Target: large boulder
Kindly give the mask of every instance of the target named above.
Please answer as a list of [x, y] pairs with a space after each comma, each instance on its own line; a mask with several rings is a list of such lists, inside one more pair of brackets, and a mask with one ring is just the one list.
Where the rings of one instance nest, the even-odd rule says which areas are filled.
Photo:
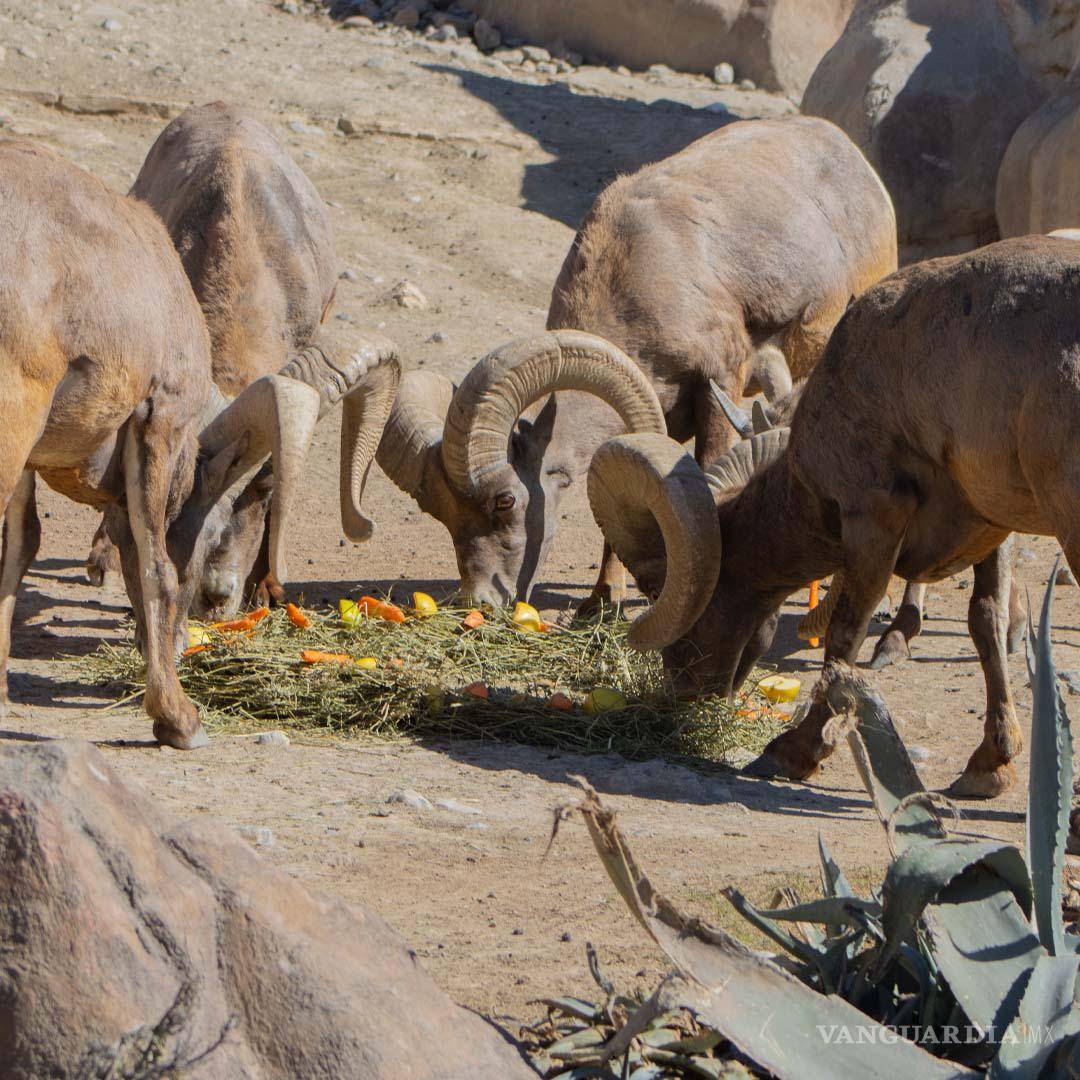
[[[1012, 9], [1017, 0], [860, 0], [840, 39], [822, 59], [805, 92], [802, 111], [834, 121], [859, 145], [884, 180], [896, 207], [902, 261], [974, 247], [996, 239], [995, 188], [998, 166], [1017, 127], [1045, 99], [1050, 73], [1033, 67], [1040, 23], [1006, 18], [1003, 9]], [[1027, 27], [1023, 59], [1012, 38]]]
[[145, 795], [128, 787], [96, 749], [78, 742], [7, 744], [0, 751], [0, 900], [0, 1074], [7, 1080], [164, 1076], [174, 1064], [191, 1080], [254, 1078], [378, 1078], [388, 1080], [531, 1077], [535, 1075], [498, 1031], [450, 1001], [424, 972], [413, 953], [379, 917], [326, 896], [310, 893], [217, 824], [174, 820]]
[[839, 36], [856, 0], [465, 0], [465, 5], [504, 31], [542, 45], [560, 42], [572, 50], [601, 60], [641, 68], [660, 62], [681, 71], [710, 72], [719, 62], [731, 61], [739, 78], [750, 78], [762, 88], [781, 92], [798, 101], [819, 59]]
[[996, 200], [997, 218], [1001, 234], [1006, 237], [1080, 226], [1080, 75], [1079, 71], [1062, 92], [1049, 100], [1019, 127], [1008, 146], [997, 177]]

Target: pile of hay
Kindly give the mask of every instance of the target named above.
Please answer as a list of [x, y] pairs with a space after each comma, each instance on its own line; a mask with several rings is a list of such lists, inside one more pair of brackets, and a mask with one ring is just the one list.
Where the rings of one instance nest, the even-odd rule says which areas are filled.
[[[580, 621], [542, 633], [525, 633], [514, 625], [508, 611], [488, 612], [483, 626], [469, 630], [461, 625], [466, 609], [441, 608], [436, 614], [395, 624], [368, 617], [347, 626], [336, 612], [307, 612], [312, 624], [304, 630], [293, 626], [282, 609], [274, 612], [248, 634], [215, 634], [212, 646], [180, 662], [180, 679], [187, 693], [203, 710], [208, 728], [235, 733], [276, 727], [309, 733], [352, 733], [384, 738], [425, 737], [499, 739], [576, 752], [612, 751], [637, 759], [658, 756], [720, 762], [736, 747], [757, 752], [786, 719], [772, 712], [752, 689], [737, 703], [714, 697], [681, 703], [669, 692], [659, 655], [638, 653], [627, 645], [627, 621], [611, 617]], [[145, 666], [132, 644], [104, 646], [82, 663], [95, 683], [120, 683], [128, 694], [142, 689]], [[304, 664], [299, 657], [304, 648], [375, 659], [375, 667]], [[627, 707], [590, 715], [581, 705], [597, 686], [614, 688], [626, 696]], [[574, 700], [572, 711], [552, 709], [548, 700], [556, 690]], [[478, 682], [487, 685], [486, 700], [464, 689]]]

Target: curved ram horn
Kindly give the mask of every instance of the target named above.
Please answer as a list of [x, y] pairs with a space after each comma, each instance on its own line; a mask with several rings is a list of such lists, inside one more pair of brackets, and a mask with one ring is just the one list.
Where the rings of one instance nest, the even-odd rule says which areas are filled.
[[799, 622], [797, 628], [797, 636], [803, 640], [824, 637], [834, 612], [843, 592], [844, 582], [842, 571], [838, 571], [832, 577], [827, 595], [822, 603], [808, 612]]
[[332, 361], [318, 345], [310, 345], [290, 358], [279, 373], [316, 388], [320, 396], [320, 417], [343, 399], [340, 466], [340, 505], [343, 531], [349, 539], [359, 542], [369, 539], [374, 530], [374, 522], [361, 512], [362, 497], [370, 467], [389, 417], [401, 378], [401, 366], [395, 346], [388, 341], [380, 339], [364, 343], [344, 360]]
[[773, 429], [773, 424], [760, 401], [755, 400], [752, 407], [752, 425], [754, 434], [759, 434]]
[[580, 331], [558, 330], [510, 343], [489, 354], [471, 369], [452, 399], [442, 440], [442, 457], [450, 481], [464, 494], [473, 495], [487, 476], [508, 465], [508, 442], [516, 421], [528, 406], [556, 390], [577, 390], [595, 394], [618, 412], [629, 432], [666, 433], [665, 415], [653, 388], [640, 368], [617, 347], [601, 338]]
[[705, 476], [718, 496], [723, 496], [742, 489], [756, 472], [778, 460], [785, 451], [790, 435], [790, 428], [773, 428], [765, 432], [753, 436], [738, 443], [705, 469]]
[[588, 474], [588, 495], [593, 514], [614, 552], [637, 575], [663, 567], [663, 585], [650, 608], [633, 622], [629, 640], [636, 649], [660, 649], [682, 637], [702, 614], [713, 595], [720, 569], [722, 540], [718, 518], [706, 477], [690, 454], [671, 438], [655, 434], [617, 436], [602, 445], [593, 457]]
[[243, 447], [219, 480], [220, 488], [214, 495], [236, 499], [258, 471], [268, 456], [272, 458], [275, 481], [271, 500], [269, 538], [271, 571], [280, 582], [287, 579], [283, 546], [285, 522], [302, 475], [303, 466], [321, 411], [320, 395], [312, 386], [281, 375], [262, 377], [247, 387], [201, 431], [199, 441], [204, 451], [215, 456], [239, 444]]
[[402, 379], [381, 440], [376, 452], [376, 458], [381, 468], [397, 487], [415, 498], [419, 497], [428, 460], [440, 450], [445, 420], [455, 388], [448, 378], [435, 372], [415, 370], [406, 373]]

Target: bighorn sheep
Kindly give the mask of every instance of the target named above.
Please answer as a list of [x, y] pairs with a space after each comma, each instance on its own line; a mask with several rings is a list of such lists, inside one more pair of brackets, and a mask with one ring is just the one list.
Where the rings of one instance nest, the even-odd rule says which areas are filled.
[[[452, 533], [463, 591], [493, 604], [528, 596], [553, 534], [564, 489], [583, 478], [595, 448], [629, 422], [630, 403], [642, 431], [665, 431], [680, 441], [694, 435], [699, 461], [708, 461], [730, 445], [728, 425], [707, 392], [710, 378], [738, 397], [747, 385], [756, 351], [772, 341], [780, 346], [796, 379], [811, 370], [849, 300], [896, 267], [895, 221], [889, 196], [858, 150], [835, 126], [810, 118], [731, 123], [665, 160], [615, 181], [600, 195], [578, 233], [555, 284], [547, 322], [549, 333], [496, 351], [475, 366], [459, 388], [429, 371], [406, 375], [376, 458], [386, 473]], [[621, 598], [623, 570], [607, 550], [592, 601]], [[788, 372], [771, 369], [773, 386], [790, 387]], [[518, 420], [523, 411], [547, 398], [531, 422]]]
[[[936, 581], [974, 564], [976, 572], [968, 622], [987, 680], [985, 735], [953, 789], [965, 796], [993, 796], [1010, 786], [1021, 739], [1007, 678], [1005, 639], [1011, 562], [1006, 541], [1012, 531], [1057, 536], [1074, 573], [1080, 570], [1080, 473], [1069, 450], [1080, 418], [1080, 323], [1080, 245], [1030, 236], [908, 267], [872, 288], [849, 308], [807, 384], [790, 429], [766, 432], [738, 445], [704, 472], [673, 441], [655, 436], [629, 436], [609, 441], [595, 456], [589, 475], [590, 501], [606, 537], [654, 602], [631, 630], [638, 647], [663, 649], [665, 663], [684, 687], [734, 692], [771, 640], [781, 602], [812, 580], [839, 571], [830, 595], [825, 657], [854, 663], [872, 613], [893, 572], [913, 581]], [[801, 724], [772, 741], [759, 766], [795, 778], [810, 777], [830, 751], [824, 706], [815, 703]]]
[[[326, 209], [314, 187], [265, 126], [239, 107], [218, 102], [186, 110], [163, 130], [150, 151], [129, 195], [152, 206], [167, 227], [204, 314], [211, 341], [213, 380], [223, 394], [233, 396], [260, 377], [277, 372], [319, 381], [318, 368], [339, 388], [323, 400], [324, 411], [345, 392], [349, 360], [330, 358], [319, 344], [319, 330], [334, 300], [338, 268]], [[192, 614], [222, 619], [236, 612], [248, 591], [260, 602], [281, 596], [281, 585], [269, 560], [269, 535], [263, 527], [274, 478], [266, 466], [237, 498], [216, 547], [207, 553], [201, 580], [192, 596]], [[365, 540], [371, 533], [371, 523], [360, 511], [360, 496], [374, 447], [361, 444], [381, 437], [381, 426], [371, 418], [385, 415], [397, 386], [398, 370], [395, 362], [363, 379], [361, 392], [345, 395], [341, 455], [341, 511], [344, 530], [352, 540]], [[108, 559], [108, 546], [99, 533], [87, 564], [91, 580], [101, 581]]]
[[[213, 386], [208, 329], [173, 244], [159, 219], [144, 203], [112, 193], [96, 179], [47, 150], [22, 140], [0, 140], [0, 294], [0, 351], [8, 431], [0, 442], [0, 508], [5, 512], [0, 584], [0, 689], [5, 700], [11, 622], [18, 585], [37, 551], [41, 531], [35, 505], [35, 473], [65, 496], [106, 510], [110, 532], [117, 541], [147, 663], [146, 706], [158, 740], [183, 749], [206, 743], [195, 708], [180, 688], [172, 657], [184, 638], [185, 612], [207, 550], [214, 548], [241, 492], [272, 455], [277, 480], [271, 505], [270, 564], [281, 573], [284, 516], [320, 410], [362, 381], [370, 368], [396, 367], [386, 348], [357, 354], [339, 383], [331, 382], [325, 365], [302, 355], [285, 366], [294, 377], [267, 375], [248, 386], [230, 405]], [[374, 450], [375, 431], [358, 441]]]

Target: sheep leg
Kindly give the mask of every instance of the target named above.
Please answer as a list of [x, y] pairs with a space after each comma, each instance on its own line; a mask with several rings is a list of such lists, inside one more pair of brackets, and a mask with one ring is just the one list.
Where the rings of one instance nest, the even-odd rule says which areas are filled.
[[255, 607], [278, 605], [285, 599], [285, 589], [270, 570], [269, 545], [270, 536], [269, 521], [269, 510], [267, 510], [260, 547], [254, 563], [245, 583], [245, 595]]
[[11, 629], [18, 588], [27, 570], [34, 559], [40, 546], [41, 530], [35, 499], [35, 472], [24, 469], [7, 504], [3, 526], [3, 549], [0, 558], [0, 716], [5, 712], [8, 702], [7, 671], [11, 640]]
[[91, 549], [87, 557], [86, 572], [89, 583], [100, 588], [104, 583], [106, 575], [109, 571], [120, 572], [120, 562], [118, 550], [109, 537], [104, 516], [93, 537]]
[[1016, 774], [1012, 761], [1022, 749], [1023, 737], [1017, 720], [1009, 683], [1007, 664], [1007, 638], [1012, 572], [1012, 545], [1007, 541], [976, 566], [968, 617], [969, 632], [976, 647], [985, 678], [987, 703], [983, 740], [971, 756], [963, 773], [948, 790], [951, 795], [969, 798], [993, 798], [1015, 784]]
[[180, 749], [192, 749], [209, 743], [202, 729], [197, 710], [181, 688], [175, 665], [179, 593], [177, 573], [166, 549], [166, 511], [179, 433], [168, 418], [168, 410], [148, 401], [129, 421], [125, 435], [123, 459], [128, 522], [137, 552], [147, 667], [145, 707], [154, 722], [153, 731], [159, 742]]
[[926, 585], [907, 581], [900, 606], [889, 627], [877, 642], [869, 667], [874, 671], [910, 658], [909, 642], [921, 632], [924, 612]]
[[610, 547], [605, 541], [598, 579], [590, 595], [578, 607], [577, 614], [583, 616], [594, 614], [603, 608], [613, 608], [624, 602], [626, 590], [626, 571]]
[[[825, 661], [842, 660], [854, 666], [876, 606], [888, 588], [906, 521], [893, 509], [880, 514], [863, 514], [846, 518], [843, 527], [845, 585], [829, 624], [825, 639]], [[799, 724], [775, 737], [746, 771], [755, 776], [780, 776], [795, 780], [809, 780], [819, 769], [820, 763], [834, 751], [836, 743], [825, 728], [833, 713], [826, 702], [815, 700]]]

